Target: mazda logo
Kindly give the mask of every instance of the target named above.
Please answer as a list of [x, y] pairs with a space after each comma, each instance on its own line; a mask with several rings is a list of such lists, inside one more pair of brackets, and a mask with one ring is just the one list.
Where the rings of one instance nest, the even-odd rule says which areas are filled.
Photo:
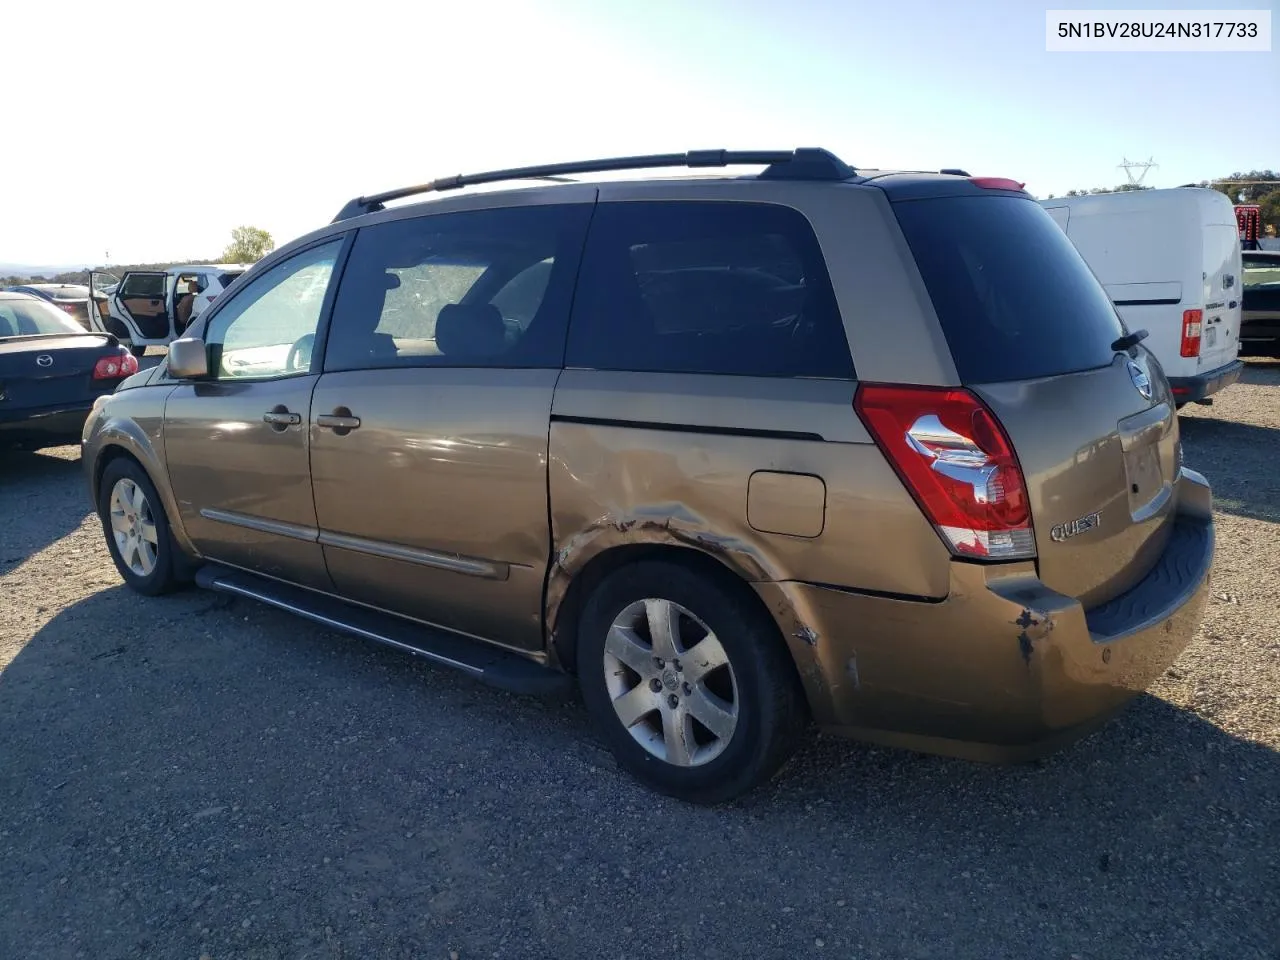
[[46, 368], [52, 366], [53, 362], [53, 357], [48, 354], [41, 354], [36, 357], [36, 362], [39, 367]]

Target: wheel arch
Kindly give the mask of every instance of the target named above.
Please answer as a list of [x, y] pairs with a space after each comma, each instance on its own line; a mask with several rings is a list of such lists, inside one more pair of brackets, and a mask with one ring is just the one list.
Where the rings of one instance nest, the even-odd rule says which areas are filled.
[[779, 643], [786, 647], [777, 619], [743, 573], [723, 557], [684, 543], [656, 541], [623, 542], [601, 548], [569, 570], [562, 562], [552, 566], [547, 592], [548, 656], [559, 668], [571, 673], [576, 673], [577, 633], [582, 612], [593, 591], [616, 570], [643, 561], [662, 561], [677, 565], [715, 581], [740, 599], [744, 605], [754, 610], [771, 625]]
[[113, 420], [93, 432], [91, 447], [86, 447], [86, 452], [92, 455], [90, 478], [92, 502], [96, 511], [101, 494], [101, 482], [105, 471], [111, 462], [121, 458], [130, 459], [141, 468], [157, 491], [172, 535], [181, 552], [192, 558], [198, 557], [199, 553], [189, 539], [181, 522], [181, 516], [163, 464], [149, 437], [134, 420]]

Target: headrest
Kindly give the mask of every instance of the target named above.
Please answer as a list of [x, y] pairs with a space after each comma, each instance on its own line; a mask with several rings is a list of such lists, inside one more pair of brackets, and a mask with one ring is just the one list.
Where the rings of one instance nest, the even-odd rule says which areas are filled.
[[505, 348], [505, 327], [499, 309], [491, 304], [449, 304], [442, 308], [437, 317], [435, 331], [436, 346], [445, 357], [491, 357], [502, 353]]

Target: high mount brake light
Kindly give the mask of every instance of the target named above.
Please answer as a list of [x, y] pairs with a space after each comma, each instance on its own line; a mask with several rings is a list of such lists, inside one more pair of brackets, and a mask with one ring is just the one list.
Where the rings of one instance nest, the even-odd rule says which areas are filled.
[[915, 500], [955, 555], [983, 559], [1022, 559], [1036, 556], [1026, 483], [1010, 442], [992, 412], [967, 389], [865, 384], [858, 387], [854, 403], [856, 412]]
[[92, 375], [93, 380], [119, 379], [130, 376], [138, 372], [139, 366], [138, 359], [122, 347], [118, 354], [100, 358], [96, 363]]
[[1009, 190], [1020, 191], [1024, 189], [1025, 183], [1018, 182], [1010, 178], [996, 177], [970, 177], [970, 182], [979, 187], [986, 189]]

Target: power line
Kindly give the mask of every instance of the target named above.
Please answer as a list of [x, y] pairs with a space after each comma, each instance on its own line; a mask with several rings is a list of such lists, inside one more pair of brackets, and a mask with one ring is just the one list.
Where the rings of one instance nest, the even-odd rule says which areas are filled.
[[[1130, 185], [1135, 186], [1141, 185], [1149, 170], [1158, 166], [1151, 157], [1146, 161], [1129, 161], [1126, 156], [1118, 168], [1124, 170]], [[1133, 170], [1142, 171], [1135, 177]]]

